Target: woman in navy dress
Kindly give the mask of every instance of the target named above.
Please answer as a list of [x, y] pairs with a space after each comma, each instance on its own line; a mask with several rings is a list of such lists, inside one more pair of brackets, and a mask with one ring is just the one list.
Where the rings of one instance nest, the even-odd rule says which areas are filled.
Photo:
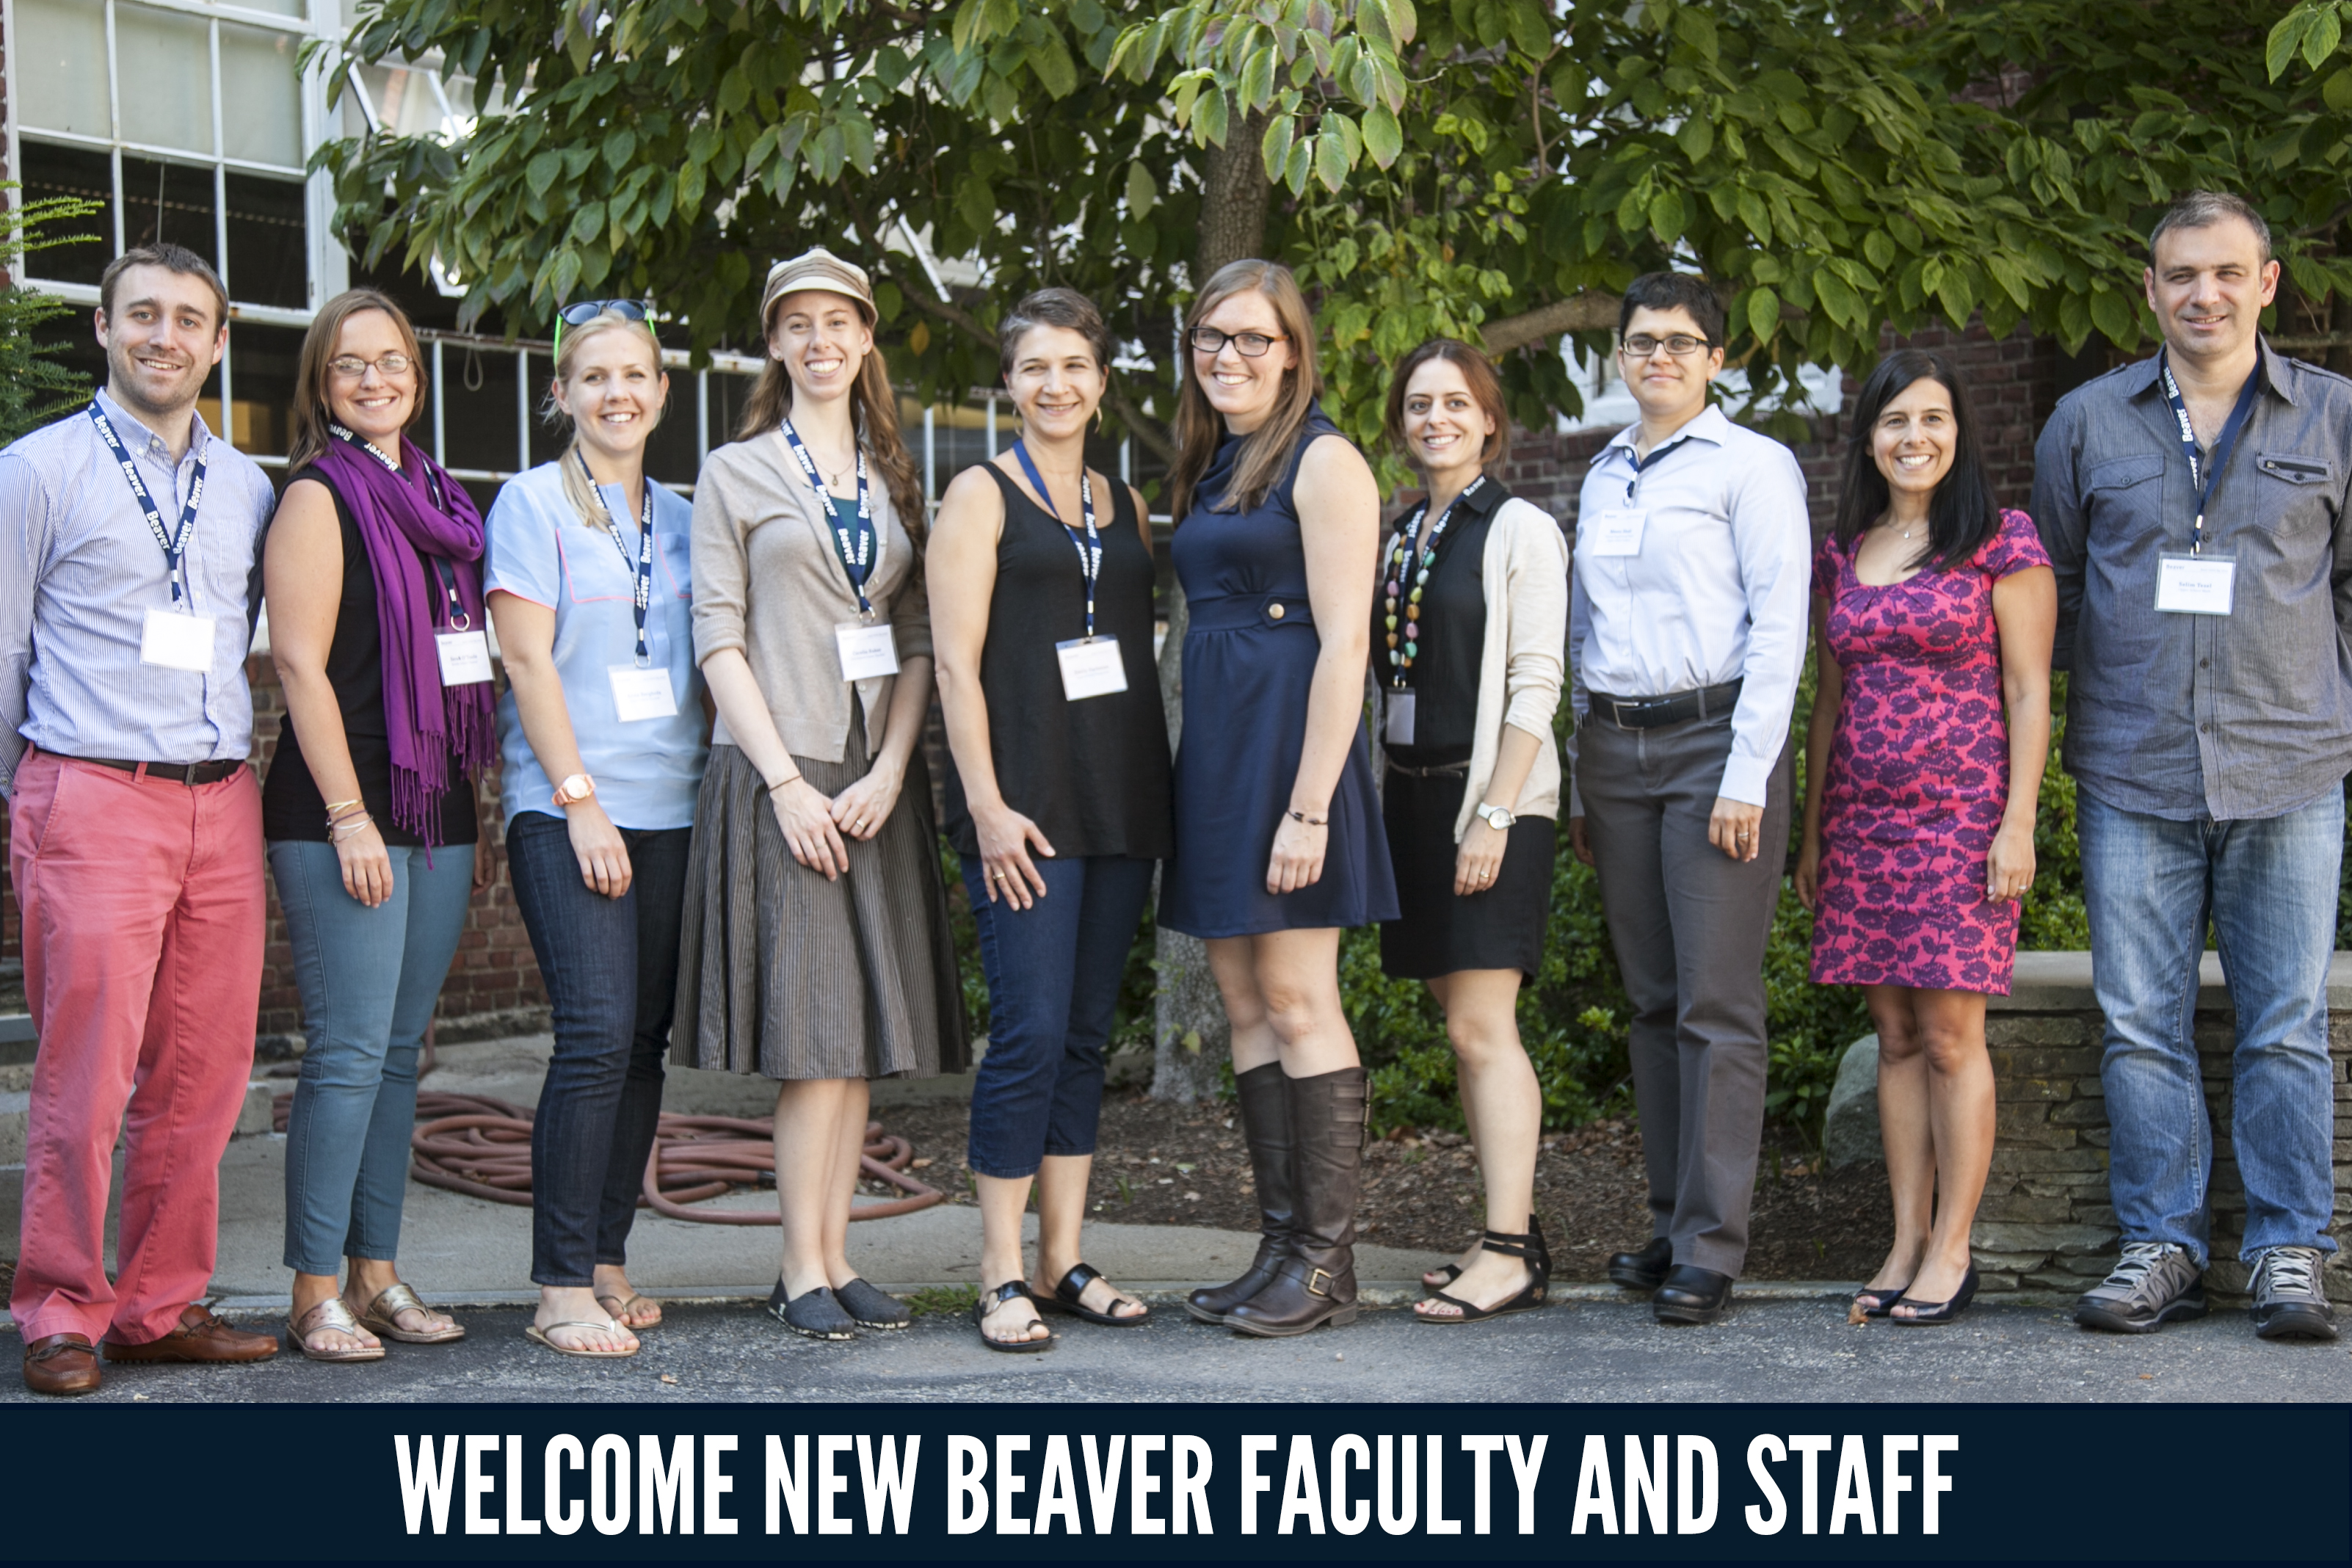
[[1282, 1337], [1355, 1318], [1354, 1222], [1367, 1083], [1340, 1003], [1337, 969], [1340, 928], [1397, 918], [1398, 906], [1361, 716], [1379, 532], [1379, 493], [1368, 464], [1320, 411], [1312, 322], [1292, 274], [1274, 262], [1234, 262], [1214, 274], [1193, 304], [1177, 424], [1180, 455], [1171, 479], [1174, 563], [1191, 610], [1182, 655], [1184, 720], [1175, 769], [1176, 856], [1165, 872], [1160, 922], [1203, 940], [1232, 1027], [1233, 1061], [1261, 1214], [1262, 1241], [1250, 1270], [1231, 1284], [1192, 1293], [1192, 1314], [1257, 1336]]

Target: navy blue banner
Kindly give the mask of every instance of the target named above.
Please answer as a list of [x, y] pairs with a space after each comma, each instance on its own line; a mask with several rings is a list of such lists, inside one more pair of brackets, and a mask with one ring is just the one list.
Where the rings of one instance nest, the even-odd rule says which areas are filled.
[[[2352, 1552], [2352, 1413], [2342, 1407], [2108, 1406], [1007, 1405], [362, 1405], [0, 1407], [10, 1474], [10, 1558], [538, 1560], [662, 1559], [1169, 1561], [1682, 1560], [2232, 1559], [2249, 1555], [2251, 1531], [2265, 1561], [2345, 1560]], [[117, 1488], [137, 1507], [102, 1502]]]

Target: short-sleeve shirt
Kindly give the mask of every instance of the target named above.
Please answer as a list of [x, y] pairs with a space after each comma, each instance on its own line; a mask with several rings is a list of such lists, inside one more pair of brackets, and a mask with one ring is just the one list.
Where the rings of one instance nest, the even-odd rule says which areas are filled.
[[[485, 593], [503, 592], [555, 611], [553, 657], [584, 770], [595, 780], [599, 802], [617, 826], [652, 831], [690, 826], [707, 751], [699, 671], [694, 658], [691, 628], [690, 505], [666, 487], [651, 484], [656, 554], [646, 629], [650, 665], [667, 670], [677, 712], [672, 717], [621, 722], [610, 671], [635, 667], [635, 581], [639, 545], [638, 520], [620, 486], [599, 487], [608, 515], [604, 526], [589, 527], [565, 494], [560, 465], [549, 462], [507, 481], [488, 514]], [[553, 784], [529, 744], [510, 689], [499, 702], [502, 815], [509, 822], [521, 811], [561, 815], [551, 802]]]

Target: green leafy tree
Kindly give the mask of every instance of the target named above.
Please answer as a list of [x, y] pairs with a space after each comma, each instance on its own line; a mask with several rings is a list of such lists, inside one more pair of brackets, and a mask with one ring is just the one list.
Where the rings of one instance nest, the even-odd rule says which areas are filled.
[[[94, 215], [103, 210], [101, 204], [74, 197], [56, 197], [24, 203], [9, 213], [15, 228], [0, 226], [0, 277], [10, 279], [0, 290], [0, 445], [5, 445], [55, 418], [92, 394], [87, 379], [57, 362], [60, 345], [37, 342], [35, 331], [44, 323], [72, 313], [72, 308], [54, 295], [27, 289], [13, 280], [26, 253], [95, 238], [89, 234], [45, 235], [43, 226]], [[15, 182], [0, 182], [0, 195], [13, 196], [19, 188]]]

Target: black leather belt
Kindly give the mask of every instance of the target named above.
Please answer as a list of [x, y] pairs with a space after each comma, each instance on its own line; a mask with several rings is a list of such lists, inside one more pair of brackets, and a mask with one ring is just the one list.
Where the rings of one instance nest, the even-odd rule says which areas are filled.
[[1411, 766], [1399, 763], [1384, 752], [1383, 759], [1390, 771], [1413, 777], [1427, 778], [1458, 775], [1466, 775], [1470, 763], [1466, 760], [1456, 763], [1428, 766]]
[[72, 757], [61, 759], [79, 762], [117, 771], [137, 773], [143, 769], [146, 777], [163, 779], [190, 786], [212, 784], [231, 777], [247, 765], [244, 760], [179, 763], [146, 763], [121, 759]]
[[1744, 681], [1735, 680], [1716, 686], [1647, 699], [1622, 699], [1596, 692], [1587, 694], [1592, 715], [1622, 729], [1647, 730], [1727, 711], [1735, 706]]

